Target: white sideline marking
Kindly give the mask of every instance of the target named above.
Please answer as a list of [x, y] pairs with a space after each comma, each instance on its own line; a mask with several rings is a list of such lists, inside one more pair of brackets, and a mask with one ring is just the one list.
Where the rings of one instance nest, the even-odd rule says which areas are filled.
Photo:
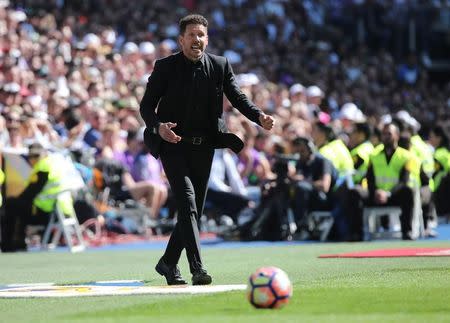
[[247, 285], [219, 285], [197, 286], [186, 285], [174, 286], [99, 286], [86, 284], [74, 285], [64, 285], [40, 284], [13, 284], [15, 285], [0, 286], [0, 298], [32, 298], [55, 297], [71, 297], [94, 296], [140, 295], [145, 294], [204, 294], [215, 293], [239, 290], [245, 290]]
[[418, 256], [450, 256], [450, 249], [444, 249], [446, 250], [441, 250], [429, 252], [417, 253]]

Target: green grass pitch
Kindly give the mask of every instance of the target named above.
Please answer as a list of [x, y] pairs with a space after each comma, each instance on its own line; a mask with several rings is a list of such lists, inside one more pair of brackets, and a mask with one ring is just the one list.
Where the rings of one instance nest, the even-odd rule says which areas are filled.
[[[287, 272], [294, 286], [294, 294], [289, 304], [281, 310], [256, 310], [246, 301], [245, 292], [234, 292], [206, 295], [159, 295], [29, 299], [0, 299], [0, 322], [197, 322], [409, 322], [450, 322], [450, 257], [355, 259], [317, 259], [320, 254], [368, 250], [384, 248], [417, 247], [450, 247], [450, 242], [395, 242], [340, 244], [311, 244], [233, 249], [204, 248], [204, 261], [216, 284], [245, 284], [250, 274], [259, 267], [269, 265], [278, 266]], [[155, 273], [153, 268], [163, 251], [157, 250], [129, 251], [98, 251], [73, 254], [58, 252], [46, 252], [11, 254], [0, 254], [0, 284], [52, 282], [61, 283], [77, 283], [101, 280], [115, 280], [134, 279], [145, 280], [152, 285], [164, 285], [163, 278]], [[190, 278], [184, 256], [180, 265], [184, 278]]]

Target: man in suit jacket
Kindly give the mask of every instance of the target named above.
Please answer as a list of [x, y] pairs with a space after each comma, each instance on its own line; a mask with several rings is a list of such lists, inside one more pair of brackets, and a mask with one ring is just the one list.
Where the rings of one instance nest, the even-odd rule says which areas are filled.
[[274, 119], [257, 108], [242, 92], [237, 85], [231, 66], [226, 58], [204, 52], [208, 43], [207, 21], [202, 15], [188, 15], [179, 21], [179, 41], [182, 51], [157, 61], [150, 77], [140, 107], [140, 113], [147, 126], [145, 133], [145, 142], [153, 156], [160, 157], [166, 174], [174, 194], [178, 210], [177, 223], [168, 243], [165, 253], [156, 266], [156, 271], [165, 277], [169, 285], [186, 283], [181, 276], [177, 265], [182, 251], [185, 247], [194, 286], [210, 284], [212, 280], [204, 268], [201, 256], [197, 220], [202, 213], [214, 149], [227, 147], [238, 153], [244, 145], [238, 137], [226, 131], [225, 124], [221, 118], [223, 110], [222, 101], [224, 92], [232, 105], [248, 118], [268, 131], [273, 127]]

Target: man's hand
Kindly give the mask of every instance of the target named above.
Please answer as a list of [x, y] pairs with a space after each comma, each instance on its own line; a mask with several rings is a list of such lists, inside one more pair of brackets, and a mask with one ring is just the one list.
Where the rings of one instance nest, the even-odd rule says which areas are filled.
[[175, 134], [171, 129], [177, 126], [177, 123], [168, 122], [166, 123], [160, 123], [158, 130], [159, 135], [166, 141], [172, 143], [178, 143], [181, 139], [181, 137]]
[[378, 189], [375, 191], [375, 195], [374, 198], [376, 203], [379, 204], [386, 204], [390, 195], [389, 192]]
[[275, 121], [275, 119], [271, 116], [268, 115], [264, 113], [261, 113], [259, 116], [259, 121], [262, 127], [266, 130], [270, 130], [273, 128]]

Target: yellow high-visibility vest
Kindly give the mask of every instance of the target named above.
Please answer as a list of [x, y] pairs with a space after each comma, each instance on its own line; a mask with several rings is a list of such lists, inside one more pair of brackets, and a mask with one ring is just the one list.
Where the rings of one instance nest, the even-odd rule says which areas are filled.
[[33, 183], [37, 181], [37, 172], [44, 172], [48, 173], [48, 179], [46, 184], [33, 201], [33, 205], [43, 211], [48, 213], [53, 211], [56, 201], [65, 215], [71, 216], [75, 214], [73, 206], [73, 200], [70, 194], [63, 194], [56, 198], [56, 195], [64, 190], [62, 184], [64, 176], [63, 170], [65, 169], [64, 165], [59, 165], [60, 162], [50, 156], [47, 156], [40, 159], [34, 166], [28, 181], [28, 184]]
[[443, 147], [439, 147], [434, 153], [434, 172], [432, 178], [433, 182], [431, 187], [432, 191], [436, 191], [440, 185], [443, 178], [449, 174], [450, 168], [450, 153], [448, 149]]
[[433, 153], [431, 147], [425, 142], [423, 140], [419, 135], [413, 135], [410, 140], [411, 145], [410, 150], [414, 155], [418, 157], [422, 165], [424, 171], [430, 178], [434, 171], [434, 166]]
[[340, 175], [344, 175], [353, 171], [354, 167], [353, 160], [349, 151], [342, 140], [337, 139], [328, 143], [320, 148], [319, 151], [324, 157], [331, 161], [334, 166], [338, 171]]
[[353, 162], [356, 163], [357, 157], [362, 158], [363, 162], [355, 171], [353, 178], [354, 183], [357, 184], [361, 183], [361, 182], [366, 175], [368, 168], [370, 158], [370, 154], [374, 151], [374, 147], [371, 143], [367, 141], [359, 145], [353, 149], [350, 152], [353, 159]]
[[398, 146], [388, 164], [384, 149], [375, 153], [370, 156], [370, 162], [372, 166], [374, 174], [376, 188], [386, 191], [391, 191], [399, 182], [401, 171], [404, 167], [413, 175], [415, 164], [410, 152]]

